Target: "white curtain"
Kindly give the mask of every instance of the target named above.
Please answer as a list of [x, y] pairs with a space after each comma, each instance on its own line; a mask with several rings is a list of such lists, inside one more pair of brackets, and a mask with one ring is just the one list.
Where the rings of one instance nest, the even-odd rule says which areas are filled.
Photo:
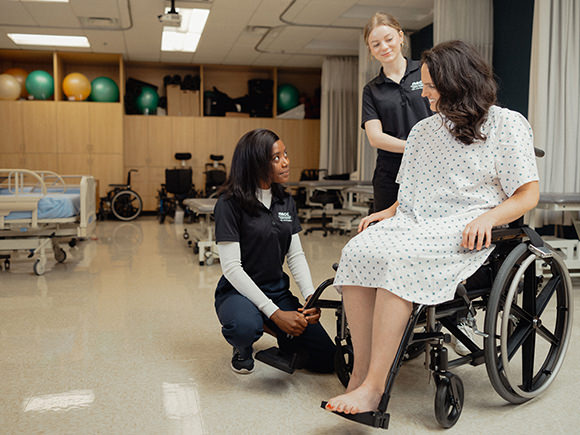
[[[545, 157], [538, 160], [541, 192], [561, 193], [559, 192], [580, 193], [580, 3], [576, 0], [535, 0], [530, 78], [529, 118], [534, 131], [536, 146], [546, 151]], [[553, 213], [544, 215], [542, 223], [569, 223], [569, 217]]]
[[357, 101], [358, 97], [357, 80], [358, 61], [356, 57], [328, 57], [323, 61], [322, 70], [321, 85], [320, 160], [319, 167], [328, 170], [328, 175], [350, 173], [356, 170], [357, 144]]
[[493, 4], [492, 0], [435, 0], [434, 13], [434, 44], [450, 40], [454, 40], [458, 39], [470, 43], [475, 46], [491, 66], [492, 62], [493, 46]]
[[371, 147], [364, 129], [360, 128], [362, 117], [362, 94], [364, 86], [372, 79], [378, 75], [380, 68], [380, 64], [370, 54], [362, 33], [359, 39], [358, 87], [358, 100], [356, 106], [358, 108], [357, 119], [357, 138], [358, 160], [356, 179], [360, 180], [371, 181], [376, 163], [376, 149]]

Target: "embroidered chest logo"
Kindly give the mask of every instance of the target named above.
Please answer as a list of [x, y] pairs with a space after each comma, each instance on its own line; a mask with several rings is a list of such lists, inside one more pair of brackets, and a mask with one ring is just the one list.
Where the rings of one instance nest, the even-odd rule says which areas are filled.
[[423, 85], [422, 81], [416, 81], [411, 83], [410, 88], [411, 91], [421, 90], [423, 89]]
[[278, 212], [278, 217], [281, 223], [282, 222], [292, 222], [292, 217], [291, 217], [289, 212]]

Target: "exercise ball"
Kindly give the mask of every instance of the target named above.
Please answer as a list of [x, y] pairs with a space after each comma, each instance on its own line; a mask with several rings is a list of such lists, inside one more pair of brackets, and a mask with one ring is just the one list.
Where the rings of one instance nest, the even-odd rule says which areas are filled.
[[277, 98], [277, 102], [278, 108], [280, 113], [284, 112], [298, 106], [299, 102], [299, 94], [298, 89], [294, 86], [290, 84], [283, 84], [278, 87]]
[[28, 75], [27, 71], [21, 68], [10, 68], [3, 73], [8, 74], [13, 76], [19, 83], [21, 87], [21, 91], [20, 98], [28, 98], [28, 93], [26, 90], [25, 82]]
[[50, 74], [42, 70], [37, 70], [31, 72], [26, 79], [25, 83], [26, 89], [30, 95], [36, 99], [41, 100], [45, 100], [53, 96], [54, 90], [54, 80]]
[[157, 92], [152, 88], [148, 86], [144, 86], [136, 99], [136, 105], [140, 113], [145, 114], [155, 114], [159, 98]]
[[18, 99], [21, 93], [21, 87], [19, 83], [16, 78], [11, 75], [7, 74], [0, 74], [0, 100], [14, 100]]
[[91, 89], [90, 100], [97, 102], [115, 102], [119, 101], [119, 90], [117, 84], [110, 78], [104, 76], [95, 78], [91, 83]]
[[67, 96], [69, 100], [76, 101], [82, 101], [87, 99], [91, 92], [91, 84], [87, 77], [79, 72], [74, 72], [69, 74], [64, 78], [63, 83], [63, 93]]

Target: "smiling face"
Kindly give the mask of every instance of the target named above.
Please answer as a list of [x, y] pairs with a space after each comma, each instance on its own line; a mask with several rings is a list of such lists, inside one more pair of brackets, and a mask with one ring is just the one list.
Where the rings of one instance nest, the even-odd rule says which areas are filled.
[[421, 68], [421, 78], [423, 85], [422, 96], [428, 98], [430, 105], [431, 110], [435, 112], [438, 111], [437, 106], [440, 96], [433, 82], [427, 66], [426, 64], [423, 64]]
[[402, 31], [399, 31], [392, 27], [385, 25], [379, 25], [370, 32], [367, 42], [372, 56], [382, 64], [390, 63], [402, 56], [401, 50], [401, 46], [404, 40], [404, 35]]
[[279, 183], [277, 184], [288, 182], [289, 178], [289, 160], [284, 143], [280, 139], [272, 145], [271, 160], [271, 183]]

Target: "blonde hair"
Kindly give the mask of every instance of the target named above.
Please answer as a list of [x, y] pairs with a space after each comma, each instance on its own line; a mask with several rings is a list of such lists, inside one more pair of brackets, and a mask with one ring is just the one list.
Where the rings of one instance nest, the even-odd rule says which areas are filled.
[[371, 32], [377, 27], [383, 25], [388, 26], [394, 29], [398, 32], [403, 32], [403, 42], [404, 40], [404, 33], [402, 28], [400, 24], [397, 19], [393, 16], [387, 13], [381, 12], [376, 12], [370, 19], [367, 23], [364, 28], [364, 38], [365, 42], [369, 47], [368, 39]]

